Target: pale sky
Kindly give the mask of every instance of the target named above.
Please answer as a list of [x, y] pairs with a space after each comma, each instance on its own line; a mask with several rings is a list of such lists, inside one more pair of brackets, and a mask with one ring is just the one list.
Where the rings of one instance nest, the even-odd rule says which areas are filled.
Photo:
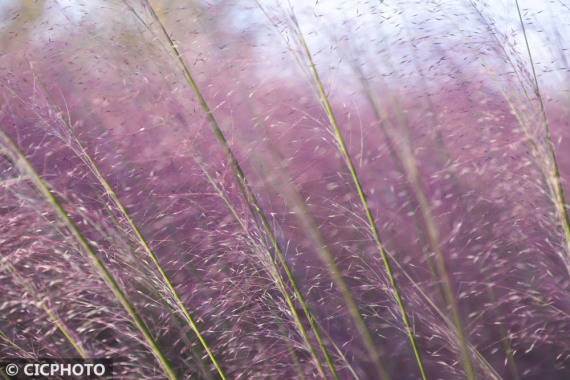
[[[313, 49], [319, 50], [319, 45], [326, 49], [331, 37], [343, 38], [343, 35], [350, 34], [351, 41], [366, 41], [372, 28], [378, 29], [378, 19], [382, 20], [381, 33], [389, 34], [401, 25], [406, 23], [416, 10], [417, 6], [416, 1], [406, 0], [401, 1], [355, 0], [290, 0], [304, 32]], [[570, 7], [566, 4], [567, 0], [520, 0], [519, 4], [523, 11], [530, 43], [537, 66], [543, 71], [554, 60], [558, 61], [555, 65], [561, 66], [560, 51], [567, 46], [570, 33]], [[119, 9], [123, 7], [120, 0], [46, 0], [47, 5], [57, 4], [46, 11], [42, 17], [52, 25], [66, 24], [59, 32], [68, 33], [74, 28], [69, 24], [79, 22], [84, 14], [97, 7], [108, 6]], [[490, 1], [475, 1], [485, 14], [495, 19], [497, 28], [514, 39], [521, 56], [526, 53], [524, 42], [514, 0], [494, 0]], [[256, 7], [253, 0], [237, 0], [225, 4], [232, 4], [234, 11], [234, 22], [229, 27], [238, 30], [253, 23], [264, 24], [263, 16]], [[16, 10], [23, 0], [0, 0], [0, 28], [9, 24], [8, 10]], [[428, 7], [439, 6], [443, 11], [452, 14], [459, 4], [469, 5], [469, 1], [451, 0], [430, 1]], [[275, 3], [287, 8], [287, 2], [282, 0], [260, 0], [267, 9], [275, 10]], [[55, 38], [58, 33], [57, 27], [50, 30], [44, 30], [39, 36]], [[554, 71], [544, 75], [555, 81], [569, 77]], [[460, 27], [469, 29], [468, 21]], [[421, 0], [417, 3], [425, 5], [425, 1]], [[441, 21], [433, 20], [433, 26]], [[534, 19], [539, 27], [535, 27]], [[403, 17], [401, 9], [405, 10]], [[474, 27], [478, 21], [473, 21]], [[567, 52], [565, 59], [569, 60]], [[39, 21], [35, 25], [42, 25]]]

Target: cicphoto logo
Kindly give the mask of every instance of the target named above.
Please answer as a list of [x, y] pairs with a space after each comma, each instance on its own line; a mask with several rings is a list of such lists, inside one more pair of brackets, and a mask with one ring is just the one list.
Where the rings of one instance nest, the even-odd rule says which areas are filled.
[[94, 359], [90, 360], [76, 359], [65, 359], [61, 360], [49, 359], [31, 359], [27, 360], [17, 359], [11, 360], [3, 360], [0, 367], [4, 373], [9, 379], [60, 378], [82, 379], [97, 378], [112, 379], [112, 361], [109, 359]]

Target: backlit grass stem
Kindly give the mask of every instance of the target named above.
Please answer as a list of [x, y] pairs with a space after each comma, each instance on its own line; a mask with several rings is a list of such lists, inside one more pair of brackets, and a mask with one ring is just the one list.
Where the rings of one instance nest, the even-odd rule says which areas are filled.
[[182, 301], [170, 278], [160, 263], [155, 253], [121, 201], [118, 196], [102, 173], [98, 166], [88, 153], [87, 150], [76, 135], [69, 120], [65, 116], [53, 97], [37, 74], [36, 78], [52, 105], [57, 111], [62, 121], [66, 126], [71, 137], [79, 149], [78, 155], [87, 166], [104, 189], [106, 193], [112, 201], [126, 221], [143, 249], [150, 259], [151, 259], [167, 287], [170, 294], [174, 299], [179, 309], [183, 314], [188, 324], [196, 335], [216, 369], [222, 379], [226, 378], [220, 365], [214, 356], [209, 346], [205, 340], [190, 313]]
[[129, 315], [134, 323], [142, 334], [165, 373], [169, 379], [178, 379], [178, 377], [169, 361], [162, 350], [159, 346], [146, 325], [117, 282], [114, 277], [110, 272], [67, 213], [61, 204], [49, 189], [48, 185], [44, 181], [24, 155], [4, 131], [0, 128], [0, 137], [17, 168], [28, 177], [37, 189], [42, 195], [58, 217], [68, 230], [87, 256], [89, 257], [93, 265], [114, 295]]
[[75, 339], [72, 334], [62, 321], [54, 313], [45, 303], [36, 292], [31, 285], [27, 284], [25, 280], [20, 276], [12, 265], [6, 264], [7, 269], [12, 275], [21, 285], [28, 294], [33, 298], [35, 302], [48, 316], [53, 322], [58, 329], [64, 336], [68, 342], [72, 345], [74, 349], [81, 358], [87, 359], [87, 355], [80, 342]]
[[546, 114], [544, 102], [540, 90], [535, 67], [527, 35], [518, 0], [515, 0], [516, 7], [522, 30], [526, 48], [528, 55], [535, 87], [534, 90], [539, 103], [546, 143], [546, 148], [551, 160], [551, 179], [555, 194], [555, 203], [559, 218], [565, 234], [568, 260], [570, 260], [570, 218], [567, 209], [564, 192], [562, 187], [558, 163], [554, 146], [551, 136], [548, 120]]
[[[443, 297], [450, 309], [458, 338], [467, 376], [470, 379], [475, 379], [475, 374], [467, 346], [466, 339], [464, 335], [456, 301], [453, 292], [443, 253], [441, 249], [438, 230], [425, 192], [420, 180], [418, 167], [415, 159], [409, 147], [404, 147], [403, 151], [399, 151], [398, 155], [403, 167], [408, 180], [412, 188], [420, 209], [424, 225], [426, 229], [430, 248], [433, 252], [435, 256], [436, 273], [441, 281]], [[371, 105], [377, 118], [384, 126], [387, 131], [388, 136], [393, 139], [395, 134], [394, 128], [389, 121], [382, 117], [381, 111], [377, 105], [369, 88], [365, 83], [363, 83], [367, 99]]]
[[[403, 321], [405, 325], [408, 335], [422, 378], [426, 379], [425, 371], [409, 320], [405, 310], [401, 296], [389, 261], [380, 238], [375, 222], [367, 202], [366, 197], [345, 143], [322, 83], [316, 68], [309, 49], [302, 33], [300, 27], [295, 18], [293, 19], [297, 29], [299, 40], [308, 60], [316, 84], [318, 88], [324, 110], [329, 120], [344, 160], [350, 172], [364, 211], [366, 215], [369, 225], [383, 262]], [[361, 332], [370, 355], [371, 355], [381, 373], [382, 365], [379, 358], [368, 330], [362, 330]]]
[[[311, 315], [297, 284], [287, 263], [281, 248], [261, 207], [247, 181], [245, 175], [207, 103], [204, 98], [188, 67], [163, 24], [149, 1], [145, 1], [153, 17], [159, 25], [161, 30], [166, 38], [171, 49], [175, 55], [184, 73], [186, 79], [188, 83], [193, 90], [207, 118], [218, 141], [230, 163], [238, 186], [247, 203], [251, 205], [250, 209], [254, 212], [254, 218], [257, 216], [261, 222], [263, 227], [288, 278], [293, 288], [298, 301], [301, 305], [313, 332], [319, 343], [321, 350], [327, 359], [327, 363], [333, 377], [337, 378], [336, 371], [322, 342]], [[308, 346], [317, 366], [317, 368], [323, 377], [327, 377], [326, 376], [315, 351], [303, 325], [289, 296], [287, 296], [286, 300], [297, 322], [299, 328]]]

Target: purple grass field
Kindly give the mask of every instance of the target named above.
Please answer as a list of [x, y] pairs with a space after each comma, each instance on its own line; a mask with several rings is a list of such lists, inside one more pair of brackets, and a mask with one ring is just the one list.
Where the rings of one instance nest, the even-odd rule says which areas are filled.
[[301, 0], [0, 0], [0, 374], [7, 379], [28, 379], [11, 375], [5, 364], [15, 359], [113, 359], [113, 379], [336, 379], [405, 380], [570, 379], [570, 59], [570, 5], [567, 0], [441, 1]]

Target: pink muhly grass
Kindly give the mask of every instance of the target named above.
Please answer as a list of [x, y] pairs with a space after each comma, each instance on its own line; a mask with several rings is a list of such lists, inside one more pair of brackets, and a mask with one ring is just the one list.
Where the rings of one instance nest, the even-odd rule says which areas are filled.
[[465, 379], [562, 379], [570, 376], [570, 321], [567, 199], [570, 157], [564, 148], [568, 135], [568, 70], [563, 3], [501, 2], [454, 0], [447, 2], [290, 1], [89, 1], [66, 5], [50, 0], [0, 4], [0, 216], [0, 358], [114, 358], [116, 378], [134, 378]]

